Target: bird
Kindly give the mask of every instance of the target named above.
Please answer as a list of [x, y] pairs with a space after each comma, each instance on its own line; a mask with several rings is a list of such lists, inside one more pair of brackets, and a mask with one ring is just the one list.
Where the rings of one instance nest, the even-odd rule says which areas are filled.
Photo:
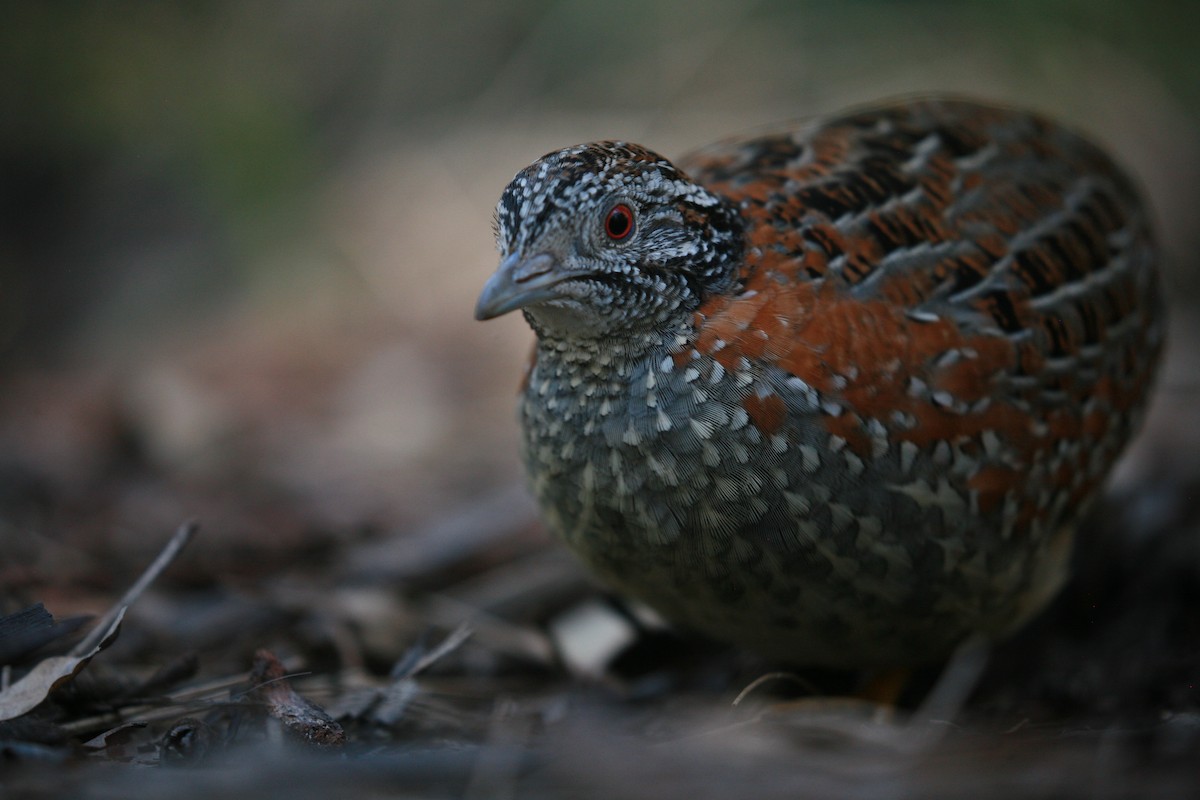
[[797, 666], [855, 669], [908, 668], [943, 660], [969, 639], [1000, 640], [1019, 629], [1051, 600], [1067, 578], [1076, 532], [1145, 413], [1165, 338], [1165, 303], [1151, 217], [1132, 178], [1086, 136], [1035, 112], [958, 97], [933, 95], [878, 103], [727, 139], [672, 161], [629, 141], [601, 141], [558, 149], [519, 171], [502, 193], [492, 222], [501, 261], [480, 294], [474, 316], [483, 321], [520, 309], [537, 338], [517, 403], [524, 467], [545, 524], [608, 588], [653, 610], [678, 627]]

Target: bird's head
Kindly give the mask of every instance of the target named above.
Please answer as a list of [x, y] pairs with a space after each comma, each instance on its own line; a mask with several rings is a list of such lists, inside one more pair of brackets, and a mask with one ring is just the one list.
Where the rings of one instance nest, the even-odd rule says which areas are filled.
[[474, 315], [482, 321], [521, 308], [537, 334], [563, 338], [591, 338], [631, 335], [669, 328], [686, 319], [709, 293], [726, 289], [733, 282], [743, 246], [740, 219], [733, 205], [697, 184], [663, 158], [640, 146], [618, 142], [602, 142], [568, 148], [549, 154], [518, 173], [504, 191], [496, 211], [495, 234], [502, 261], [482, 291]]

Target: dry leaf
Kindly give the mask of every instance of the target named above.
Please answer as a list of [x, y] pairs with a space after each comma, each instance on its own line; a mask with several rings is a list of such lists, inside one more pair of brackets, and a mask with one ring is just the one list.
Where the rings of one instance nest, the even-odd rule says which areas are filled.
[[0, 693], [0, 721], [11, 719], [23, 715], [37, 706], [56, 688], [74, 677], [96, 653], [108, 646], [115, 639], [124, 615], [124, 608], [114, 618], [96, 644], [85, 654], [49, 657], [40, 662], [27, 674]]

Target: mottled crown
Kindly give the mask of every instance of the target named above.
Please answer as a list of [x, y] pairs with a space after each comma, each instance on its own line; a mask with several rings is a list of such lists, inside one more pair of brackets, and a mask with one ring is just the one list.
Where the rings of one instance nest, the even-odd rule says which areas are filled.
[[[660, 328], [691, 313], [709, 292], [725, 290], [731, 283], [742, 251], [741, 224], [737, 211], [722, 198], [699, 185], [665, 159], [641, 146], [620, 142], [602, 142], [572, 147], [548, 154], [517, 174], [502, 194], [495, 216], [497, 245], [506, 261], [541, 258], [554, 262], [554, 293], [542, 292], [520, 305], [536, 331], [578, 336], [608, 335], [625, 330]], [[613, 214], [620, 215], [618, 228], [613, 228]]]

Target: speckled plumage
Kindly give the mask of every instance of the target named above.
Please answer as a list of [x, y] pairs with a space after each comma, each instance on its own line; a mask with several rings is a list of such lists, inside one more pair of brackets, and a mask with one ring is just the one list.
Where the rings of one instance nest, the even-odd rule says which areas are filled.
[[647, 603], [680, 625], [793, 662], [834, 666], [898, 666], [937, 659], [972, 632], [1003, 636], [1039, 609], [1061, 582], [1075, 527], [1135, 428], [1152, 382], [1164, 332], [1163, 303], [1147, 215], [1128, 180], [1100, 150], [1075, 134], [1038, 116], [956, 100], [935, 99], [882, 106], [719, 144], [673, 164], [636, 144], [601, 142], [551, 153], [516, 175], [498, 204], [496, 231], [503, 262], [479, 299], [479, 319], [521, 308], [538, 338], [520, 405], [526, 466], [547, 523], [608, 585]]

